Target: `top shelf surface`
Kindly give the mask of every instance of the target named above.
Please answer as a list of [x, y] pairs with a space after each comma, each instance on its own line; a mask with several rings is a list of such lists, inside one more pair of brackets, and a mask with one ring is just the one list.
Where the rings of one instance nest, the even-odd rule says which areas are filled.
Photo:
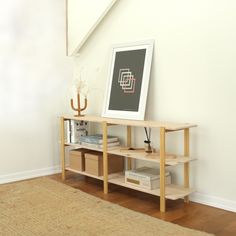
[[182, 129], [195, 127], [197, 126], [196, 124], [184, 123], [163, 122], [159, 121], [139, 120], [117, 119], [113, 118], [109, 118], [98, 116], [93, 116], [87, 115], [79, 117], [71, 116], [69, 116], [65, 115], [67, 116], [62, 116], [64, 119], [81, 120], [93, 122], [105, 122], [109, 124], [122, 125], [134, 126], [141, 127], [163, 128], [164, 128], [167, 130], [182, 130]]

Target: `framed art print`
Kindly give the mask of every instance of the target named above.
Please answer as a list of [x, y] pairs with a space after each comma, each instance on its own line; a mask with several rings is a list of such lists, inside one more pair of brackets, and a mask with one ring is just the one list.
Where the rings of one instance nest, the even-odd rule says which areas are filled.
[[154, 40], [149, 40], [133, 43], [124, 44], [116, 45], [112, 46], [111, 64], [107, 84], [107, 91], [104, 104], [103, 116], [106, 117], [127, 119], [144, 120], [146, 103], [147, 97], [151, 66], [154, 42]]

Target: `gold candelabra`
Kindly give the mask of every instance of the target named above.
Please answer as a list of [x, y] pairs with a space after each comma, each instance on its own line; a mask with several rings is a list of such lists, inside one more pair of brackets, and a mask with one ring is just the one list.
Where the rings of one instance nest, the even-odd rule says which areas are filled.
[[80, 95], [81, 94], [77, 93], [77, 102], [78, 106], [76, 109], [73, 102], [73, 99], [70, 100], [70, 103], [73, 110], [78, 112], [79, 113], [73, 116], [79, 117], [80, 116], [85, 116], [81, 114], [81, 111], [84, 111], [87, 107], [87, 98], [84, 99], [84, 106], [85, 107], [81, 108], [80, 99]]

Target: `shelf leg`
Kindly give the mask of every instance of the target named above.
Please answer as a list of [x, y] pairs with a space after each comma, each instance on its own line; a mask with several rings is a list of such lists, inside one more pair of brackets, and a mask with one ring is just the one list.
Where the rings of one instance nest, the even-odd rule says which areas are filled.
[[165, 212], [166, 210], [165, 193], [165, 128], [160, 128], [160, 210], [161, 212]]
[[[184, 156], [189, 157], [189, 128], [185, 128], [184, 131]], [[184, 163], [184, 187], [189, 188], [189, 163]], [[189, 198], [187, 195], [184, 199], [184, 200], [187, 204], [189, 202]]]
[[103, 173], [104, 181], [103, 179], [104, 183], [104, 194], [108, 194], [108, 163], [107, 146], [107, 124], [106, 122], [102, 122], [103, 134]]
[[[131, 148], [132, 144], [132, 133], [131, 126], [127, 126], [127, 147], [130, 148]], [[132, 159], [130, 158], [126, 159], [128, 160], [128, 170], [131, 170], [132, 168]]]
[[64, 144], [65, 140], [65, 136], [64, 121], [64, 117], [61, 117], [60, 122], [60, 127], [61, 131], [60, 129], [61, 137], [61, 163], [62, 177], [63, 182], [65, 179], [65, 148]]

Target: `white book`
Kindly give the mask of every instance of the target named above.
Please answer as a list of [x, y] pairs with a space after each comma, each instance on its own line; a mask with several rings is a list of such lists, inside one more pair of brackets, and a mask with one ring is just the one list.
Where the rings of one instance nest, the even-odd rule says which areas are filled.
[[[155, 168], [145, 167], [140, 167], [140, 168], [133, 170], [127, 170], [125, 171], [125, 175], [131, 177], [143, 179], [159, 179], [160, 177], [160, 170]], [[170, 175], [170, 172], [166, 171], [165, 174], [166, 176]]]
[[[147, 167], [143, 167], [135, 170], [129, 170], [125, 171], [125, 181], [126, 183], [148, 189], [155, 189], [160, 187], [160, 176], [159, 169], [156, 169]], [[165, 184], [171, 184], [171, 177], [170, 172], [166, 172], [165, 175]]]
[[[81, 137], [81, 142], [83, 142], [95, 144], [102, 144], [103, 142], [103, 138], [102, 134], [97, 134], [93, 135], [90, 135]], [[113, 136], [109, 136], [108, 134], [107, 139], [107, 143], [111, 143], [120, 141], [119, 140], [118, 137]]]
[[[102, 149], [103, 147], [103, 145], [99, 144], [88, 143], [86, 142], [81, 142], [81, 145], [93, 148], [98, 148]], [[113, 147], [116, 147], [120, 145], [120, 142], [114, 142], [112, 143], [108, 143], [107, 146], [109, 149]]]
[[76, 143], [77, 142], [75, 132], [75, 121], [74, 120], [70, 120], [71, 128], [71, 143]]
[[[120, 142], [113, 142], [111, 143], [107, 143], [107, 147], [113, 147], [121, 145], [120, 144]], [[99, 144], [99, 148], [103, 148], [103, 144]]]
[[70, 121], [69, 120], [65, 120], [64, 123], [64, 142], [66, 143], [70, 143], [71, 142], [70, 137]]

